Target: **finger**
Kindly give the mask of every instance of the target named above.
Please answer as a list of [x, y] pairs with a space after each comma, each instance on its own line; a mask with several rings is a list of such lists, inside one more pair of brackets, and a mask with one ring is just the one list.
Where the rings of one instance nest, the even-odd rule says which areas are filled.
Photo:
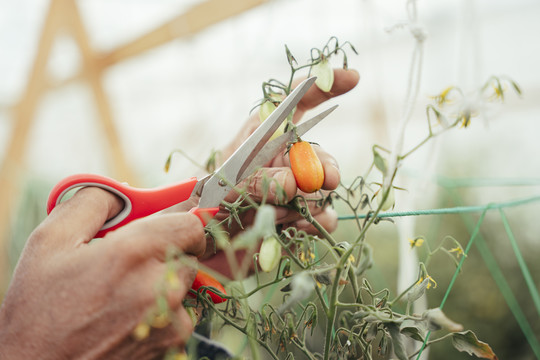
[[[336, 189], [340, 182], [340, 173], [338, 164], [334, 157], [328, 153], [318, 145], [312, 146], [323, 166], [325, 178], [322, 188], [325, 190], [332, 190]], [[276, 157], [272, 161], [269, 165], [273, 167], [279, 167], [290, 168], [290, 162], [288, 154], [282, 153], [281, 155]], [[292, 190], [292, 188], [287, 190]]]
[[[261, 202], [263, 199], [272, 204], [282, 204], [286, 203], [295, 196], [297, 189], [296, 182], [292, 170], [288, 167], [273, 167], [269, 168], [264, 168], [260, 169], [250, 176], [242, 181], [236, 188], [241, 189], [247, 192], [254, 201]], [[233, 190], [226, 196], [225, 201], [229, 202], [233, 202], [238, 198], [239, 194], [237, 191]]]
[[173, 348], [178, 348], [179, 350], [183, 350], [193, 331], [193, 324], [189, 315], [183, 306], [181, 307], [168, 316], [175, 317], [170, 319], [171, 321], [167, 326], [152, 327], [150, 331], [149, 336], [140, 342], [139, 351], [136, 358], [143, 358], [162, 359], [166, 352]]
[[313, 146], [314, 149], [317, 155], [323, 166], [324, 174], [324, 182], [322, 188], [326, 190], [333, 190], [337, 188], [340, 182], [340, 173], [338, 164], [334, 157], [325, 151], [319, 146]]
[[[299, 121], [303, 115], [307, 110], [311, 109], [329, 99], [345, 93], [349, 91], [355, 87], [359, 81], [360, 77], [359, 73], [355, 70], [334, 69], [334, 82], [330, 92], [324, 92], [315, 86], [311, 87], [300, 101], [297, 106], [293, 119], [295, 123]], [[228, 158], [242, 143], [260, 124], [260, 120], [256, 114], [249, 118], [247, 122], [242, 127], [240, 131], [230, 144], [224, 149], [222, 154], [224, 159]], [[293, 84], [293, 88], [297, 86], [304, 78], [299, 78]]]
[[[320, 213], [315, 216], [315, 220], [327, 231], [331, 233], [336, 230], [338, 223], [338, 218], [337, 213], [334, 209], [326, 207], [324, 211]], [[305, 231], [309, 234], [320, 235], [320, 232], [310, 223], [306, 219], [302, 219], [297, 221], [290, 224], [290, 226], [296, 227], [299, 230]]]
[[194, 330], [194, 325], [192, 320], [187, 311], [184, 307], [181, 307], [176, 310], [176, 318], [173, 323], [173, 327], [176, 332], [176, 336], [173, 343], [169, 344], [169, 348], [175, 346], [183, 350], [187, 342], [191, 336]]
[[[182, 266], [178, 269], [166, 269], [165, 278], [165, 286], [167, 290], [167, 298], [170, 308], [174, 310], [181, 306], [185, 297], [192, 285], [195, 279], [197, 273], [197, 269], [189, 266]], [[191, 260], [196, 260], [196, 257], [190, 256]]]
[[[303, 196], [307, 200], [306, 203], [309, 208], [309, 212], [313, 217], [317, 217], [317, 215], [325, 211], [326, 208], [321, 206], [319, 202], [327, 193], [325, 190], [322, 195], [321, 192], [311, 193], [310, 194], [299, 191], [298, 194]], [[297, 210], [284, 207], [276, 207], [276, 224], [290, 224], [304, 218]]]
[[[334, 82], [330, 92], [325, 92], [321, 90], [316, 86], [312, 86], [307, 92], [298, 104], [293, 120], [295, 122], [299, 121], [304, 112], [315, 107], [331, 98], [341, 95], [349, 91], [355, 87], [359, 81], [360, 77], [359, 73], [356, 70], [334, 69]], [[293, 87], [295, 87], [304, 79], [299, 79], [294, 83]]]
[[45, 221], [40, 225], [36, 231], [40, 236], [35, 236], [41, 241], [54, 242], [59, 245], [77, 246], [81, 244], [89, 242], [101, 228], [106, 221], [113, 217], [121, 211], [123, 207], [123, 201], [118, 197], [110, 192], [94, 187], [87, 187], [80, 190], [71, 198], [61, 203], [55, 207]]
[[204, 253], [206, 245], [204, 234], [203, 226], [199, 219], [195, 215], [188, 213], [168, 213], [136, 220], [127, 225], [107, 234], [104, 239], [115, 243], [121, 249], [116, 249], [135, 262], [155, 257], [154, 258], [164, 262], [167, 251], [175, 250], [190, 255], [199, 256]]

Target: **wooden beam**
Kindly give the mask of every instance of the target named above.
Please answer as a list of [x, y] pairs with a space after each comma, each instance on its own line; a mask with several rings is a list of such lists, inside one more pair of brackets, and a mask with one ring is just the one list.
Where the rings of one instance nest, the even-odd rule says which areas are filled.
[[14, 118], [14, 126], [0, 170], [0, 226], [0, 291], [6, 288], [10, 276], [9, 269], [8, 248], [9, 242], [6, 237], [11, 221], [12, 210], [16, 207], [16, 197], [19, 193], [19, 186], [21, 178], [23, 156], [27, 145], [28, 137], [42, 90], [47, 80], [46, 73], [47, 62], [55, 36], [61, 24], [62, 11], [58, 0], [52, 0], [49, 9], [39, 43], [37, 52], [25, 91], [20, 101], [14, 108], [13, 114]]
[[146, 34], [104, 55], [102, 61], [104, 66], [112, 65], [164, 44], [174, 39], [193, 35], [208, 27], [218, 23], [269, 1], [269, 0], [208, 0], [194, 6], [185, 12]]
[[97, 106], [99, 118], [111, 150], [113, 169], [113, 176], [133, 184], [136, 183], [135, 177], [127, 163], [123, 153], [114, 123], [110, 106], [102, 84], [102, 73], [107, 67], [164, 44], [174, 39], [192, 35], [208, 27], [269, 1], [270, 0], [209, 0], [197, 5], [152, 31], [102, 56], [97, 56], [92, 49], [74, 0], [51, 0], [27, 86], [21, 100], [13, 108], [14, 128], [0, 170], [0, 235], [0, 294], [6, 288], [10, 277], [7, 253], [8, 240], [6, 236], [11, 220], [12, 210], [16, 204], [23, 167], [23, 159], [34, 117], [42, 94], [51, 87], [59, 86], [58, 82], [53, 84], [48, 77], [46, 69], [53, 41], [59, 30], [66, 29], [73, 35], [80, 49], [83, 63], [81, 73], [67, 80], [69, 82], [80, 79], [86, 80], [90, 86]]
[[124, 154], [112, 114], [111, 108], [106, 94], [102, 84], [103, 67], [97, 60], [98, 57], [92, 49], [78, 10], [74, 0], [62, 0], [66, 9], [70, 15], [66, 23], [69, 33], [74, 36], [75, 41], [78, 45], [81, 52], [82, 68], [81, 74], [88, 84], [93, 94], [98, 112], [98, 119], [101, 123], [102, 129], [108, 143], [111, 156], [112, 174], [118, 180], [127, 182], [133, 185], [138, 185], [137, 177], [132, 171]]
[[87, 80], [94, 95], [100, 120], [107, 140], [111, 150], [113, 176], [133, 184], [137, 182], [124, 156], [114, 124], [109, 104], [101, 82], [101, 69], [91, 48], [74, 0], [51, 0], [49, 10], [45, 18], [45, 22], [34, 61], [26, 88], [20, 101], [13, 109], [14, 126], [0, 170], [0, 227], [0, 292], [6, 289], [10, 277], [8, 253], [9, 240], [6, 236], [11, 223], [12, 210], [16, 207], [17, 195], [21, 192], [19, 187], [23, 171], [24, 156], [28, 143], [28, 139], [40, 99], [50, 83], [47, 71], [47, 66], [52, 46], [56, 37], [61, 30], [66, 30], [73, 35], [81, 51], [82, 65], [82, 77]]

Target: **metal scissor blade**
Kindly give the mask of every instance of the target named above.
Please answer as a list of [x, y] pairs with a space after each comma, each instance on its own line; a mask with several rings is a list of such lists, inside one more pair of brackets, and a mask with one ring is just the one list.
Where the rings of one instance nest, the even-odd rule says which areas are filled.
[[[283, 150], [284, 150], [288, 143], [293, 142], [295, 135], [292, 131], [288, 131], [275, 139], [267, 143], [261, 150], [246, 169], [241, 175], [242, 179], [250, 175], [258, 168], [263, 166], [276, 156]], [[335, 105], [330, 108], [322, 112], [310, 119], [297, 126], [296, 131], [296, 136], [302, 136], [321, 121], [339, 106]]]
[[250, 164], [272, 135], [291, 112], [315, 81], [317, 77], [310, 77], [302, 82], [290, 95], [285, 98], [277, 108], [248, 138], [218, 170], [214, 174], [206, 183], [202, 191], [199, 207], [204, 208], [218, 206], [233, 186], [237, 184], [241, 178], [240, 176]]

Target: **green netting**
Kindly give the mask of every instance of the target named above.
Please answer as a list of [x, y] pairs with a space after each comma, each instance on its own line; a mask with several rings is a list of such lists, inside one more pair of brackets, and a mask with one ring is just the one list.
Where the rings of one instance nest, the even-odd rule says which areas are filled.
[[[501, 269], [483, 237], [479, 233], [475, 244], [479, 251], [488, 269], [516, 320], [527, 340], [537, 358], [540, 358], [540, 345], [525, 315], [505, 278]], [[521, 270], [526, 280], [530, 278], [530, 274], [526, 265], [521, 256], [517, 244], [512, 245], [517, 258]], [[515, 240], [509, 231], [510, 227], [502, 210], [502, 206], [498, 207], [504, 225], [511, 242]], [[470, 231], [473, 225], [472, 219], [464, 214], [460, 214], [466, 226]], [[532, 294], [538, 295], [538, 291], [532, 279], [527, 283]], [[461, 198], [452, 190], [451, 195], [455, 202], [459, 204], [462, 203]], [[486, 206], [486, 211], [495, 208], [494, 204]], [[477, 226], [479, 229], [480, 220]], [[529, 198], [534, 200], [535, 197]]]
[[[454, 214], [459, 214], [471, 235], [464, 252], [465, 256], [462, 257], [447, 288], [439, 307], [443, 309], [473, 243], [479, 251], [489, 271], [534, 353], [536, 357], [540, 359], [540, 344], [533, 331], [524, 313], [505, 278], [501, 269], [480, 232], [486, 213], [492, 210], [498, 210], [506, 233], [537, 312], [540, 316], [540, 295], [517, 243], [503, 209], [513, 207], [522, 206], [540, 201], [540, 196], [534, 196], [508, 201], [476, 206], [462, 206], [463, 201], [453, 189], [460, 187], [505, 186], [528, 186], [540, 184], [540, 179], [466, 179], [454, 180], [446, 178], [439, 178], [438, 183], [447, 189], [452, 199], [459, 206], [445, 208], [395, 212], [387, 212], [378, 214], [378, 218], [392, 218], [397, 217]], [[430, 338], [429, 331], [415, 359], [419, 359]], [[481, 213], [476, 225], [470, 214]], [[340, 216], [339, 220], [352, 220], [356, 216]], [[370, 217], [370, 213], [358, 217], [362, 218]]]

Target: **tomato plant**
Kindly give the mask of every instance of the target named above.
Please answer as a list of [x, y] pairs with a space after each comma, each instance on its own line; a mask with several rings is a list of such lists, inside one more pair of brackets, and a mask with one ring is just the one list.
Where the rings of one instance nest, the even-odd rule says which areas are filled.
[[[371, 245], [366, 239], [374, 233], [367, 231], [386, 218], [380, 212], [393, 208], [395, 201], [394, 190], [405, 190], [393, 184], [401, 162], [436, 135], [460, 125], [466, 126], [471, 122], [470, 102], [464, 97], [462, 102], [451, 102], [446, 89], [426, 108], [428, 133], [424, 139], [407, 151], [399, 149], [392, 160], [393, 152], [378, 145], [373, 146], [373, 160], [367, 172], [333, 191], [320, 191], [324, 182], [324, 169], [312, 145], [300, 139], [291, 145], [288, 154], [291, 168], [299, 189], [313, 195], [298, 194], [287, 203], [268, 205], [265, 198], [258, 202], [252, 199], [246, 189], [234, 189], [241, 195], [235, 202], [222, 204], [230, 213], [227, 218], [211, 224], [206, 230], [215, 240], [216, 249], [224, 252], [235, 279], [225, 284], [229, 293], [226, 302], [210, 288], [225, 293], [221, 284], [203, 272], [194, 285], [197, 290], [206, 285], [208, 297], [203, 291], [196, 292], [197, 302], [191, 306], [203, 307], [203, 312], [212, 315], [220, 330], [226, 326], [239, 332], [243, 343], [237, 354], [249, 353], [253, 358], [260, 358], [263, 350], [271, 359], [390, 359], [407, 360], [420, 357], [422, 349], [449, 338], [456, 349], [488, 359], [497, 359], [488, 345], [478, 340], [474, 334], [446, 317], [441, 306], [416, 312], [412, 305], [438, 284], [428, 271], [429, 260], [437, 253], [442, 252], [449, 256], [459, 269], [467, 254], [458, 240], [448, 236], [434, 249], [420, 236], [410, 241], [411, 251], [423, 246], [425, 257], [418, 262], [418, 276], [397, 294], [394, 289], [378, 288], [369, 275], [375, 261]], [[287, 47], [286, 52], [292, 74], [288, 84], [273, 79], [263, 84], [264, 99], [260, 102], [259, 116], [262, 122], [269, 116], [283, 98], [290, 93], [295, 72], [304, 68], [320, 76], [322, 81], [317, 84], [322, 92], [331, 89], [334, 78], [329, 75], [329, 58], [344, 50], [335, 37], [320, 50], [312, 50], [312, 59], [307, 65], [299, 66]], [[318, 208], [339, 203], [341, 212], [348, 212], [354, 223], [343, 240], [328, 232], [311, 212]], [[318, 236], [276, 221], [276, 207], [295, 212], [318, 231]], [[519, 93], [517, 84], [493, 77], [481, 89], [478, 97], [496, 94], [500, 99], [509, 83]], [[240, 215], [251, 210], [256, 214], [252, 227], [244, 224]], [[245, 230], [234, 237], [226, 231], [234, 222]], [[286, 130], [295, 131], [291, 113], [285, 123]], [[263, 179], [262, 192], [271, 189], [272, 179]], [[414, 340], [423, 347], [418, 351], [408, 343]], [[447, 332], [435, 338], [429, 339], [436, 331]], [[380, 183], [369, 179], [382, 176]], [[244, 252], [241, 259], [236, 256], [240, 250]], [[458, 94], [463, 93], [454, 87], [452, 91]]]

